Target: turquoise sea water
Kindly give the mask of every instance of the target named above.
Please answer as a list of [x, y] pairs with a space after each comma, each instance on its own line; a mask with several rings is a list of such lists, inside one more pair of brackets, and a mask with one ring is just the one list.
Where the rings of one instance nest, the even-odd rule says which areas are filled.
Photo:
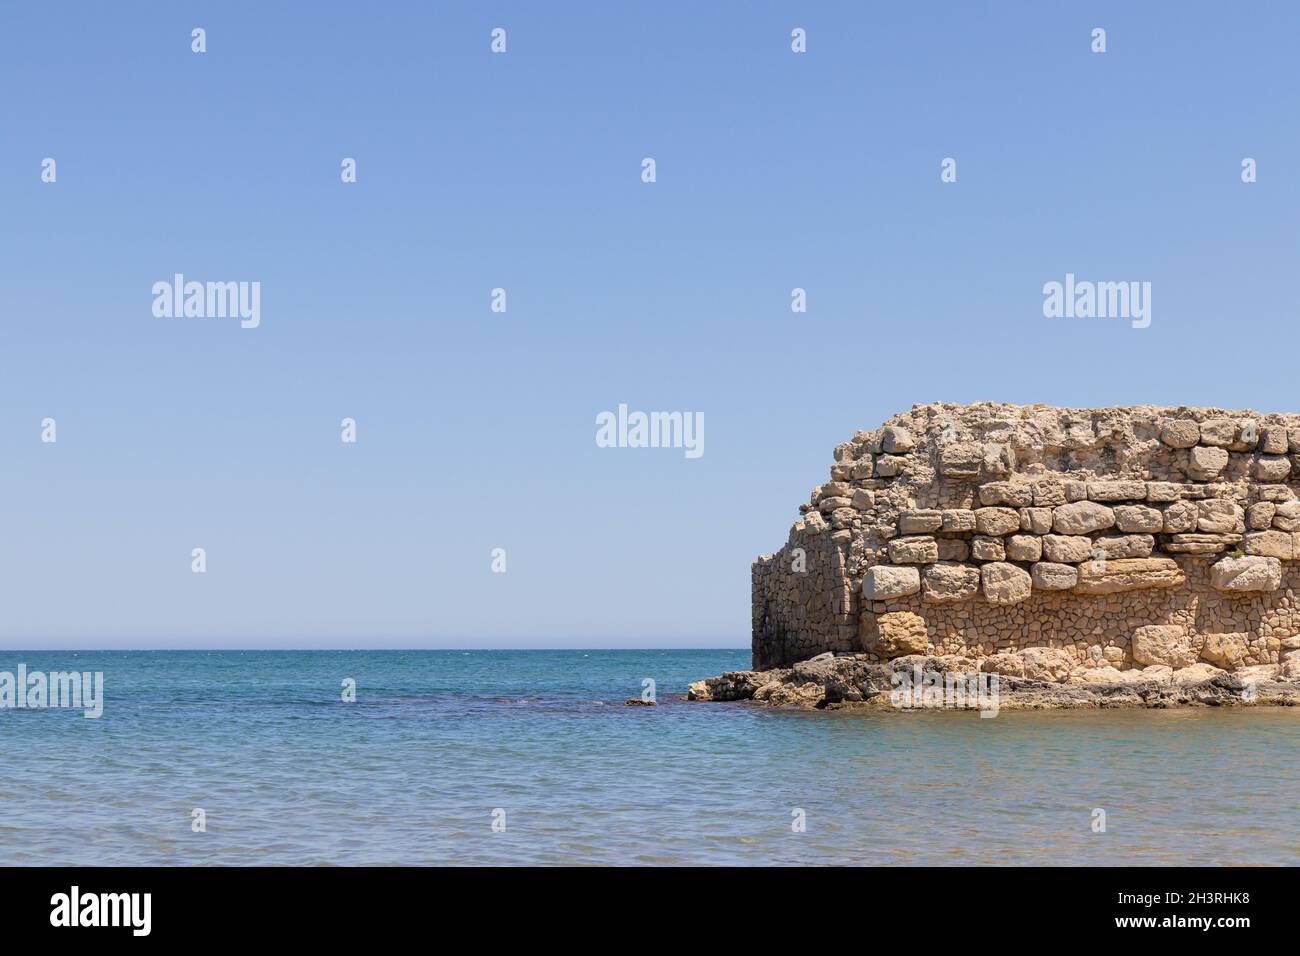
[[[107, 703], [98, 721], [64, 710], [0, 710], [0, 862], [7, 864], [1017, 864], [1300, 864], [1300, 820], [1294, 795], [1300, 775], [1300, 709], [1006, 713], [989, 720], [972, 713], [812, 713], [676, 701], [691, 680], [748, 665], [748, 651], [0, 652], [0, 670], [103, 670]], [[648, 676], [656, 681], [659, 707], [625, 707]], [[356, 703], [340, 699], [344, 678], [357, 681]], [[205, 810], [207, 832], [191, 831], [193, 808]], [[1106, 833], [1092, 832], [1094, 807], [1106, 810]], [[795, 809], [804, 810], [806, 832], [792, 831]], [[497, 808], [504, 810], [505, 831], [491, 828]]]

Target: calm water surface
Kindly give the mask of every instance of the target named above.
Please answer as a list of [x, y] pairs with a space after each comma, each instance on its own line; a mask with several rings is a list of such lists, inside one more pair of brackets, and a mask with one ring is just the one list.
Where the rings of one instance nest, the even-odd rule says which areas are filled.
[[[16, 652], [0, 652], [0, 670], [103, 670], [107, 700], [103, 718], [88, 721], [78, 712], [0, 710], [0, 864], [54, 864], [736, 864], [1300, 864], [1300, 822], [1295, 795], [1300, 776], [1300, 709], [1008, 713], [986, 720], [973, 713], [851, 714], [772, 711], [741, 704], [689, 704], [672, 699], [692, 680], [748, 665], [748, 651]], [[626, 707], [648, 676], [657, 681], [659, 707]], [[341, 701], [342, 679], [357, 680], [357, 703]], [[1092, 809], [1106, 810], [1107, 833], [1092, 833]], [[191, 832], [192, 809], [206, 811], [207, 833]], [[807, 832], [791, 832], [793, 808], [806, 812]], [[505, 832], [492, 832], [493, 808], [505, 810]]]

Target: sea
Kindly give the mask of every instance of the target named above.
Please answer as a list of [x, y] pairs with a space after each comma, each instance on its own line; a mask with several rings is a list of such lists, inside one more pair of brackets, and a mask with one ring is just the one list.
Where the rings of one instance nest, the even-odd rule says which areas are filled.
[[[92, 719], [76, 708], [0, 708], [0, 864], [97, 865], [1151, 865], [1300, 864], [1300, 822], [1295, 793], [1300, 774], [1300, 709], [1229, 708], [980, 713], [933, 711], [817, 712], [681, 700], [690, 681], [749, 666], [748, 650], [0, 651], [0, 672], [103, 672], [103, 715]], [[656, 706], [630, 706], [645, 695]]]

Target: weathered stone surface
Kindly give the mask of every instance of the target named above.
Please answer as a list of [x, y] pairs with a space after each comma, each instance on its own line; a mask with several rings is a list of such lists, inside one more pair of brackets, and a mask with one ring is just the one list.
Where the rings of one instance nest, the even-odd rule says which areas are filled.
[[871, 616], [874, 626], [867, 641], [868, 649], [886, 660], [904, 655], [925, 653], [929, 643], [925, 620], [920, 615], [906, 611], [900, 611]]
[[1200, 427], [1195, 421], [1183, 419], [1172, 419], [1164, 422], [1160, 429], [1160, 440], [1170, 447], [1180, 449], [1190, 448], [1198, 443], [1200, 436]]
[[1190, 501], [1180, 501], [1169, 505], [1163, 509], [1163, 532], [1172, 534], [1192, 532], [1196, 531], [1199, 515], [1197, 503]]
[[1243, 549], [1246, 555], [1271, 557], [1283, 560], [1295, 560], [1297, 556], [1296, 547], [1296, 533], [1277, 530], [1248, 532], [1243, 538]]
[[1049, 509], [1053, 507], [1067, 503], [1063, 482], [1056, 478], [1041, 478], [1032, 481], [1033, 495], [1032, 505], [1037, 508]]
[[942, 518], [942, 523], [941, 527], [944, 532], [969, 532], [975, 530], [976, 524], [974, 511], [969, 509], [945, 509], [941, 512]]
[[1178, 501], [1182, 496], [1182, 486], [1173, 482], [1153, 482], [1146, 482], [1146, 501], [1154, 503], [1164, 503]]
[[1226, 674], [1227, 672], [1208, 663], [1198, 662], [1186, 667], [1175, 669], [1171, 679], [1178, 684], [1196, 684]]
[[1085, 536], [1078, 536], [1056, 535], [1045, 535], [1043, 541], [1044, 555], [1049, 562], [1054, 562], [1070, 564], [1088, 560], [1092, 557], [1092, 540]]
[[1273, 525], [1282, 531], [1300, 531], [1300, 501], [1291, 500], [1276, 504]]
[[915, 510], [902, 512], [899, 517], [898, 528], [901, 534], [922, 534], [939, 530], [942, 525], [942, 512], [934, 509], [927, 510]]
[[881, 477], [895, 477], [904, 473], [907, 465], [906, 459], [900, 456], [882, 455], [876, 462], [875, 471]]
[[1005, 538], [1005, 552], [1008, 560], [1013, 561], [1033, 562], [1039, 560], [1042, 554], [1042, 538], [1031, 534], [1016, 534]]
[[1043, 535], [1051, 532], [1052, 520], [1052, 509], [1048, 507], [1032, 507], [1019, 509], [1020, 529], [1037, 535]]
[[1029, 573], [1011, 563], [995, 562], [981, 566], [981, 582], [984, 595], [988, 602], [997, 605], [1006, 605], [1018, 603], [1027, 599], [1031, 591], [1031, 579]]
[[999, 507], [983, 507], [975, 510], [976, 529], [981, 535], [998, 536], [1009, 534], [1019, 529], [1020, 521], [1018, 513], [1011, 508]]
[[1290, 459], [1284, 456], [1270, 456], [1262, 455], [1255, 460], [1254, 467], [1254, 474], [1258, 480], [1266, 482], [1282, 482], [1289, 476], [1291, 468]]
[[1231, 500], [1221, 499], [1213, 499], [1198, 502], [1198, 531], [1205, 533], [1240, 533], [1245, 531], [1243, 510]]
[[884, 453], [892, 455], [896, 454], [901, 455], [912, 451], [915, 446], [915, 440], [907, 429], [897, 426], [888, 426], [882, 430], [881, 441], [881, 448]]
[[1225, 557], [1210, 567], [1210, 584], [1214, 589], [1229, 593], [1277, 590], [1281, 585], [1282, 568], [1280, 560], [1276, 557], [1244, 556], [1239, 558]]
[[1135, 629], [1132, 638], [1133, 659], [1140, 664], [1151, 665], [1165, 665], [1176, 669], [1190, 666], [1196, 662], [1199, 656], [1199, 649], [1194, 647], [1187, 634], [1185, 627], [1177, 625], [1148, 625]]
[[1204, 660], [1225, 668], [1235, 669], [1247, 659], [1249, 648], [1248, 634], [1237, 632], [1222, 632], [1206, 634], [1200, 655]]
[[1289, 449], [1289, 442], [1287, 430], [1284, 426], [1266, 426], [1260, 430], [1260, 437], [1259, 450], [1266, 454], [1274, 455], [1287, 453]]
[[1155, 538], [1148, 534], [1130, 534], [1126, 535], [1101, 535], [1092, 541], [1093, 557], [1100, 551], [1106, 560], [1126, 558], [1145, 558], [1151, 555], [1155, 546]]
[[983, 450], [979, 444], [968, 442], [955, 442], [939, 446], [939, 471], [946, 478], [971, 478], [979, 476], [983, 460]]
[[1027, 647], [1019, 652], [1023, 668], [1023, 675], [1026, 679], [1050, 682], [1063, 682], [1074, 668], [1075, 663], [1062, 649], [1047, 647]]
[[1184, 575], [1176, 562], [1167, 558], [1137, 558], [1087, 562], [1079, 566], [1079, 580], [1074, 589], [1074, 593], [1098, 595], [1150, 588], [1169, 588], [1184, 584]]
[[1164, 515], [1160, 510], [1149, 506], [1135, 505], [1119, 505], [1114, 508], [1115, 525], [1121, 532], [1148, 533], [1155, 533], [1163, 531]]
[[938, 543], [939, 560], [943, 562], [964, 562], [970, 557], [970, 546], [967, 540], [956, 538], [939, 538]]
[[1074, 587], [1078, 580], [1078, 569], [1071, 564], [1055, 563], [1048, 561], [1035, 563], [1030, 570], [1032, 584], [1034, 588], [1047, 591], [1061, 591], [1068, 590]]
[[980, 485], [979, 494], [981, 504], [988, 506], [1003, 505], [1014, 507], [1025, 507], [1031, 505], [1033, 501], [1033, 489], [1028, 483], [1004, 481], [997, 481]]
[[992, 673], [1009, 676], [1024, 677], [1024, 662], [1019, 653], [999, 653], [990, 656], [981, 662], [981, 670], [987, 673]]
[[981, 536], [975, 536], [971, 541], [971, 558], [980, 561], [1005, 561], [1006, 554], [1003, 539], [997, 537]]
[[922, 573], [922, 600], [931, 603], [946, 603], [965, 600], [973, 597], [978, 593], [981, 576], [978, 568], [970, 565], [946, 562], [942, 562], [926, 567]]
[[1088, 486], [1088, 498], [1093, 501], [1137, 501], [1144, 500], [1147, 492], [1145, 481], [1089, 481]]
[[1273, 502], [1262, 501], [1248, 506], [1246, 513], [1246, 523], [1248, 528], [1256, 530], [1268, 529], [1272, 524], [1276, 510], [1276, 506]]
[[1114, 523], [1114, 514], [1112, 508], [1089, 501], [1080, 501], [1056, 507], [1053, 511], [1053, 529], [1057, 534], [1080, 535], [1112, 527]]
[[1189, 450], [1187, 470], [1188, 476], [1194, 480], [1207, 481], [1217, 478], [1227, 466], [1229, 461], [1229, 454], [1225, 449], [1216, 447], [1197, 446]]
[[885, 565], [877, 565], [865, 571], [862, 587], [863, 598], [876, 601], [902, 597], [920, 592], [920, 574], [916, 567], [900, 567]]
[[1161, 545], [1162, 550], [1172, 553], [1195, 555], [1207, 555], [1221, 552], [1240, 543], [1242, 539], [1241, 534], [1213, 533], [1181, 533], [1172, 535]]
[[908, 536], [892, 539], [888, 545], [889, 560], [895, 564], [924, 564], [933, 563], [939, 560], [937, 542], [932, 536]]
[[[1202, 445], [1215, 446], [1234, 451], [1244, 451], [1253, 449], [1258, 440], [1258, 429], [1253, 421], [1239, 420], [1228, 418], [1210, 418], [1200, 424], [1200, 441]], [[1254, 437], [1248, 441], [1244, 436], [1248, 423], [1251, 427]]]

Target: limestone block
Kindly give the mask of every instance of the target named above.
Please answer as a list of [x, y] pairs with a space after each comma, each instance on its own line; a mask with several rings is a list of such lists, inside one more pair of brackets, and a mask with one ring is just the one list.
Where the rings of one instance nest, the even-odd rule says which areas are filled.
[[1261, 501], [1249, 506], [1246, 511], [1246, 523], [1248, 528], [1255, 530], [1268, 529], [1272, 524], [1276, 510], [1276, 506], [1273, 502]]
[[1276, 505], [1273, 525], [1281, 530], [1290, 531], [1300, 531], [1300, 501], [1285, 501]]
[[1168, 558], [1136, 558], [1087, 562], [1079, 566], [1079, 580], [1074, 589], [1074, 593], [1091, 595], [1108, 594], [1141, 589], [1175, 587], [1184, 583], [1184, 575], [1176, 562]]
[[981, 536], [975, 536], [971, 541], [971, 555], [973, 559], [981, 561], [1004, 561], [1006, 557], [1005, 547], [1002, 539], [997, 537]]
[[953, 442], [939, 446], [939, 471], [944, 477], [955, 478], [971, 478], [979, 475], [983, 459], [983, 449], [979, 444], [970, 442]]
[[1079, 535], [1108, 528], [1114, 526], [1114, 514], [1112, 508], [1089, 501], [1079, 501], [1053, 508], [1053, 530], [1059, 534]]
[[1019, 509], [1020, 523], [1020, 530], [1039, 535], [1047, 534], [1051, 531], [1052, 517], [1052, 509], [1048, 507], [1031, 507]]
[[1242, 534], [1198, 533], [1188, 533], [1186, 534], [1172, 534], [1161, 546], [1162, 550], [1172, 553], [1203, 555], [1218, 553], [1240, 543], [1242, 539]]
[[1033, 496], [1032, 505], [1041, 508], [1049, 508], [1067, 503], [1064, 486], [1060, 479], [1050, 478], [1036, 480], [1032, 482]]
[[1235, 502], [1225, 499], [1212, 499], [1198, 502], [1198, 531], [1205, 533], [1240, 533], [1245, 531], [1243, 510]]
[[974, 511], [967, 509], [944, 509], [941, 513], [942, 518], [941, 529], [946, 532], [967, 532], [975, 530], [976, 524]]
[[1189, 450], [1187, 473], [1193, 480], [1208, 481], [1216, 479], [1228, 464], [1229, 460], [1229, 454], [1225, 449], [1218, 447], [1208, 447], [1199, 445]]
[[1258, 480], [1266, 482], [1280, 482], [1285, 480], [1290, 473], [1291, 467], [1290, 459], [1284, 456], [1275, 456], [1261, 455], [1254, 462], [1254, 474]]
[[1180, 484], [1171, 482], [1153, 482], [1146, 482], [1146, 501], [1156, 503], [1171, 502], [1179, 500], [1182, 494], [1182, 488]]
[[1200, 436], [1200, 427], [1195, 421], [1184, 419], [1170, 419], [1161, 424], [1159, 439], [1170, 447], [1179, 449], [1190, 448], [1198, 443]]
[[876, 474], [882, 477], [895, 477], [905, 473], [906, 459], [899, 456], [883, 455], [876, 462]]
[[881, 432], [881, 450], [887, 454], [905, 454], [913, 450], [915, 446], [915, 440], [908, 430], [899, 426], [886, 426]]
[[1199, 683], [1227, 673], [1223, 670], [1208, 663], [1198, 662], [1187, 667], [1176, 669], [1171, 677], [1175, 684], [1183, 685]]
[[1185, 627], [1178, 625], [1149, 625], [1137, 628], [1133, 633], [1131, 646], [1134, 660], [1138, 663], [1146, 665], [1165, 665], [1176, 669], [1194, 665], [1199, 657], [1199, 647], [1189, 638]]
[[1030, 595], [1032, 586], [1029, 573], [1011, 563], [995, 562], [981, 566], [981, 582], [984, 595], [990, 604], [1001, 605], [1013, 604], [1027, 599]]
[[1078, 579], [1078, 570], [1074, 565], [1044, 561], [1033, 564], [1030, 570], [1032, 586], [1037, 589], [1049, 591], [1057, 591], [1068, 590], [1074, 587]]
[[1120, 531], [1138, 533], [1155, 533], [1163, 531], [1164, 516], [1160, 510], [1149, 506], [1132, 504], [1134, 505], [1119, 505], [1114, 508], [1115, 525]]
[[1230, 670], [1240, 665], [1249, 652], [1249, 634], [1232, 632], [1228, 633], [1211, 633], [1205, 635], [1201, 653], [1201, 659]]
[[922, 573], [922, 601], [930, 603], [949, 603], [973, 598], [979, 589], [981, 577], [978, 567], [957, 563], [941, 562], [926, 567]]
[[929, 642], [925, 620], [921, 616], [909, 611], [899, 611], [875, 615], [868, 615], [866, 645], [867, 649], [886, 659], [912, 654], [925, 654], [928, 648]]
[[1042, 538], [1031, 534], [1014, 534], [1005, 539], [1006, 558], [1011, 561], [1017, 561], [1032, 562], [1040, 559], [1042, 552]]
[[1145, 481], [1089, 481], [1088, 486], [1088, 499], [1095, 501], [1121, 501], [1130, 500], [1139, 501], [1145, 499], [1147, 491]]
[[1296, 560], [1296, 533], [1277, 530], [1248, 532], [1243, 538], [1243, 549], [1246, 555], [1272, 557], [1282, 560]]
[[1287, 429], [1283, 426], [1266, 426], [1261, 430], [1260, 445], [1260, 451], [1266, 454], [1273, 455], [1286, 454], [1289, 449], [1289, 443]]
[[975, 510], [976, 529], [980, 534], [992, 536], [1002, 536], [1018, 530], [1020, 526], [1019, 514], [1014, 509], [1003, 507], [983, 507]]
[[1281, 584], [1281, 562], [1277, 557], [1255, 556], [1245, 556], [1238, 558], [1224, 557], [1210, 567], [1210, 585], [1216, 590], [1229, 593], [1268, 591], [1277, 590]]
[[1191, 532], [1196, 530], [1199, 518], [1197, 503], [1190, 501], [1180, 501], [1167, 506], [1162, 510], [1163, 522], [1162, 532], [1172, 534]]
[[877, 565], [867, 569], [864, 575], [862, 586], [863, 597], [867, 600], [880, 601], [916, 594], [920, 589], [920, 574], [916, 567], [901, 567], [886, 565]]
[[1043, 537], [1043, 552], [1047, 561], [1065, 564], [1073, 564], [1088, 560], [1092, 557], [1092, 540], [1085, 536], [1071, 536], [1050, 534]]
[[980, 486], [979, 491], [980, 502], [985, 506], [1004, 505], [1015, 507], [1025, 507], [1032, 504], [1033, 496], [1032, 486], [1028, 484], [1009, 481], [997, 481], [987, 483]]
[[[1202, 423], [1200, 427], [1200, 445], [1214, 446], [1229, 450], [1241, 451], [1252, 450], [1258, 439], [1258, 427], [1252, 422], [1242, 421], [1226, 418], [1212, 418]], [[1256, 437], [1249, 442], [1243, 437], [1247, 423], [1253, 430]]]
[[903, 511], [900, 515], [898, 521], [898, 528], [901, 534], [918, 534], [936, 531], [942, 527], [942, 511], [932, 509]]
[[1129, 534], [1127, 535], [1107, 535], [1099, 536], [1092, 540], [1093, 558], [1099, 550], [1107, 560], [1126, 558], [1145, 558], [1151, 555], [1155, 546], [1155, 538], [1148, 534]]
[[1063, 482], [1063, 487], [1067, 502], [1073, 502], [1086, 500], [1087, 496], [1087, 485], [1086, 481], [1068, 480]]

